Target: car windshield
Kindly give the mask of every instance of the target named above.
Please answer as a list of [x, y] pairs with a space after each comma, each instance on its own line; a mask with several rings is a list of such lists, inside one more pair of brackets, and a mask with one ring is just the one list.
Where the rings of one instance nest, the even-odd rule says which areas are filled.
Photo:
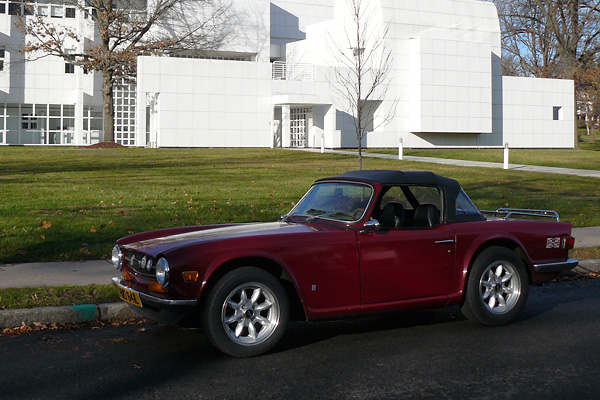
[[358, 183], [328, 182], [314, 184], [308, 192], [290, 213], [287, 217], [298, 216], [305, 216], [309, 218], [321, 218], [347, 222], [351, 222], [359, 220], [363, 217], [373, 193], [372, 187]]

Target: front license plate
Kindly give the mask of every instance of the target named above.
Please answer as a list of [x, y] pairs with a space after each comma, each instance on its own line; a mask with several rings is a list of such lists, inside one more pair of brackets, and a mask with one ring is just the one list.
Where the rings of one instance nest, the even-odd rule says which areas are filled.
[[131, 304], [135, 305], [139, 307], [143, 307], [140, 299], [138, 293], [119, 287], [118, 290], [120, 299]]

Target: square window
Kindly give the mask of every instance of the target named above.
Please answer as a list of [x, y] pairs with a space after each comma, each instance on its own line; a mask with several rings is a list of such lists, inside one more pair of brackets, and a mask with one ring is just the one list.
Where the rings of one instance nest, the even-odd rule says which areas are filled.
[[66, 7], [68, 8], [65, 8], [65, 17], [68, 18], [75, 18], [75, 8], [70, 7]]
[[75, 71], [75, 66], [72, 64], [67, 62], [66, 64], [65, 62], [65, 73], [69, 74], [73, 74]]
[[9, 4], [9, 15], [21, 15], [21, 5], [20, 3], [16, 3], [12, 2], [10, 3]]
[[561, 106], [554, 106], [553, 109], [553, 120], [557, 121], [563, 119], [563, 115], [562, 108]]
[[56, 18], [62, 18], [64, 15], [64, 11], [63, 6], [52, 6], [51, 9], [51, 17]]

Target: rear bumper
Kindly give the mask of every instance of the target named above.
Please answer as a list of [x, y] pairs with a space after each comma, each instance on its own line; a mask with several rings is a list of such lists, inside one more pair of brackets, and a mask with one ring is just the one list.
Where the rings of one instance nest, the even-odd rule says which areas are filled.
[[128, 303], [131, 308], [143, 316], [154, 320], [168, 324], [177, 324], [196, 309], [197, 300], [172, 300], [159, 298], [133, 289], [127, 286], [123, 278], [119, 277], [113, 277], [112, 282], [114, 286], [133, 292], [138, 294], [142, 304], [142, 308]]
[[578, 260], [574, 259], [568, 259], [563, 262], [559, 262], [539, 264], [533, 264], [534, 270], [538, 273], [556, 273], [570, 270], [578, 266]]

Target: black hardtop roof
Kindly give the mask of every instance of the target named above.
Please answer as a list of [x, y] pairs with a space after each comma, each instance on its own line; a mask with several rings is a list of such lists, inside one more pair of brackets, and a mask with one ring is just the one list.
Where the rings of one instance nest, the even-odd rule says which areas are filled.
[[317, 182], [331, 180], [352, 180], [375, 183], [385, 185], [411, 184], [428, 185], [439, 185], [458, 189], [460, 186], [456, 180], [444, 177], [428, 171], [407, 171], [385, 170], [361, 170], [359, 171], [351, 171], [335, 176], [317, 180]]

